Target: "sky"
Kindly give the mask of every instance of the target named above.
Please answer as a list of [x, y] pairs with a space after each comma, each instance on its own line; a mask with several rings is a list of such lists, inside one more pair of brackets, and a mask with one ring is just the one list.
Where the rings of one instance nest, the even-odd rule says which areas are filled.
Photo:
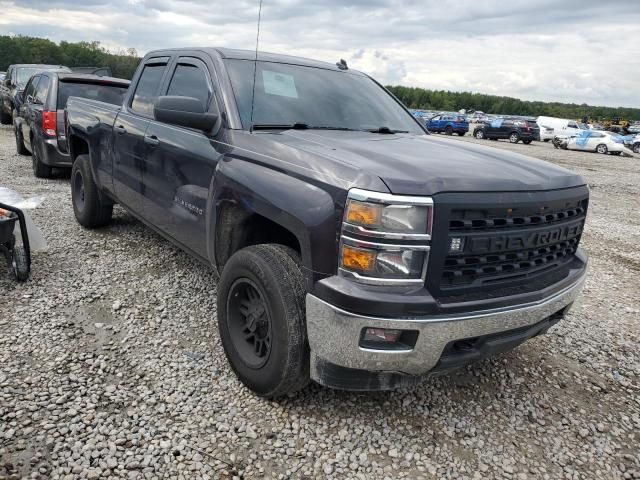
[[[585, 103], [593, 105], [640, 107], [640, 0], [562, 0], [357, 0], [353, 1], [263, 0], [260, 50], [308, 57], [333, 63], [343, 58], [351, 67], [368, 73], [384, 84], [485, 93], [534, 100]], [[44, 37], [56, 41], [99, 41], [110, 49], [135, 48], [140, 55], [157, 48], [193, 46], [218, 46], [249, 49], [255, 48], [259, 0], [0, 0], [0, 33]]]

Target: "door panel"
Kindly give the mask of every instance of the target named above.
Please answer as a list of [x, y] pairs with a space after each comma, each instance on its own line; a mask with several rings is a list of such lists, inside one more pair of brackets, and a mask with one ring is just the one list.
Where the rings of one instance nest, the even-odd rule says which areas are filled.
[[138, 214], [142, 214], [142, 167], [145, 150], [144, 145], [144, 136], [149, 123], [149, 119], [136, 115], [120, 112], [117, 117], [113, 128], [114, 142], [114, 155], [113, 178], [114, 190], [119, 201]]
[[204, 133], [152, 121], [147, 130], [146, 137], [146, 153], [143, 173], [145, 212], [146, 217], [167, 234], [203, 257], [207, 259], [205, 214], [209, 187], [218, 161], [221, 155], [217, 153], [209, 139]]
[[139, 215], [144, 217], [144, 203], [143, 199], [144, 191], [142, 180], [145, 149], [144, 137], [153, 114], [153, 105], [163, 84], [169, 57], [158, 57], [147, 60], [138, 79], [129, 105], [125, 105], [116, 118], [113, 129], [114, 145], [113, 185], [118, 200]]

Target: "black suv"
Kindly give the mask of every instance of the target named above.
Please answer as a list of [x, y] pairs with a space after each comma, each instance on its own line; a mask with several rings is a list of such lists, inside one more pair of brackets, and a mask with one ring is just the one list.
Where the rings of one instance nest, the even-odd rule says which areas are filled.
[[60, 70], [71, 71], [66, 67], [59, 65], [29, 64], [16, 64], [9, 66], [4, 79], [0, 87], [0, 123], [7, 125], [12, 124], [12, 117], [19, 107], [20, 103], [21, 94], [30, 78], [35, 74], [41, 71], [50, 70]]
[[52, 167], [71, 167], [72, 163], [69, 155], [65, 131], [64, 112], [68, 98], [72, 96], [92, 99], [116, 105], [121, 105], [130, 83], [128, 80], [84, 74], [75, 74], [51, 70], [45, 70], [33, 76], [27, 83], [20, 100], [20, 105], [14, 117], [14, 130], [17, 153], [23, 155], [32, 154], [33, 171], [36, 177], [46, 178], [50, 176]]
[[474, 137], [478, 139], [489, 139], [494, 140], [503, 139], [507, 139], [512, 143], [517, 143], [521, 141], [526, 144], [530, 144], [534, 140], [540, 140], [540, 131], [538, 126], [534, 120], [509, 118], [495, 118], [497, 119], [485, 122], [476, 127], [473, 133]]

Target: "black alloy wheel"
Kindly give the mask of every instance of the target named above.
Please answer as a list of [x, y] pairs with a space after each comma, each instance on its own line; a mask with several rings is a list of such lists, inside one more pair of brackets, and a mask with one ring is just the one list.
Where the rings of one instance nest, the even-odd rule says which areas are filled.
[[268, 361], [271, 351], [271, 343], [272, 325], [268, 306], [258, 286], [251, 280], [247, 278], [239, 278], [231, 287], [227, 305], [227, 321], [231, 339], [236, 350], [244, 363], [251, 368], [256, 369], [261, 368]]

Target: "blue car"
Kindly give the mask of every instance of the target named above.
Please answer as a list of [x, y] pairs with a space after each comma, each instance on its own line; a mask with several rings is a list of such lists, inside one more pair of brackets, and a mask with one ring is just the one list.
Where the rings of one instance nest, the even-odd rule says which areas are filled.
[[426, 126], [429, 131], [435, 133], [441, 133], [443, 132], [448, 135], [456, 133], [460, 136], [464, 136], [469, 130], [469, 124], [463, 115], [453, 115], [443, 114], [441, 115], [437, 115], [433, 117], [426, 122]]

